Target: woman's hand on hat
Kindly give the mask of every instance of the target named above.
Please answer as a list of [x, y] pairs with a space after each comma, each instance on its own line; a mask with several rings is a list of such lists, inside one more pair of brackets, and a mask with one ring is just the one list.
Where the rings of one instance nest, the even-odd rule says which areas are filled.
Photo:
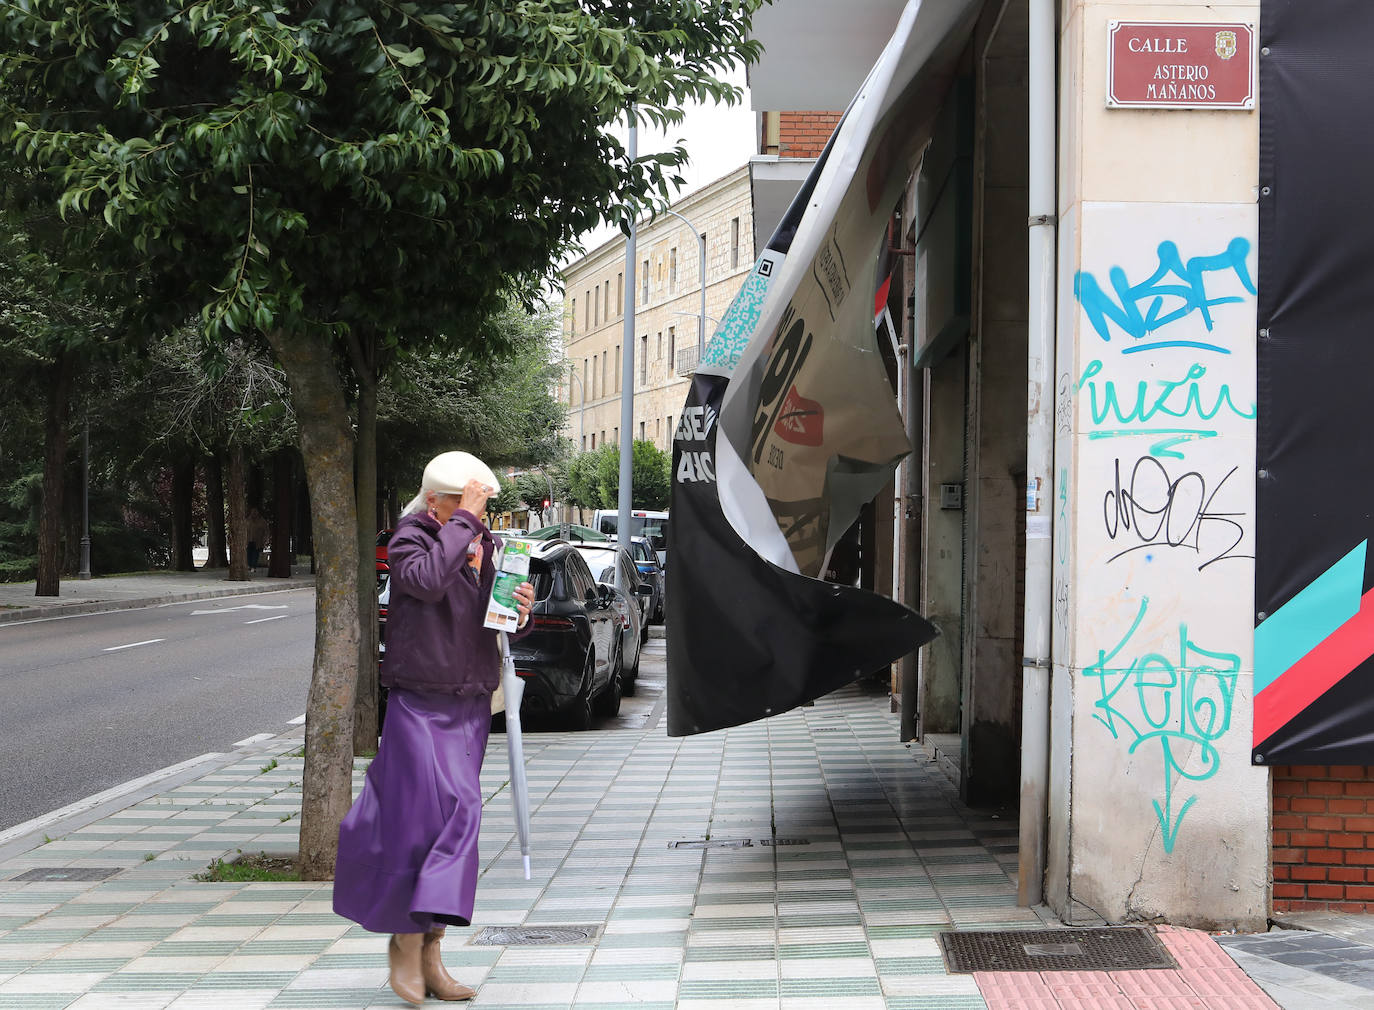
[[486, 510], [486, 506], [492, 492], [491, 488], [475, 478], [467, 483], [460, 495], [458, 507], [463, 509], [480, 518]]

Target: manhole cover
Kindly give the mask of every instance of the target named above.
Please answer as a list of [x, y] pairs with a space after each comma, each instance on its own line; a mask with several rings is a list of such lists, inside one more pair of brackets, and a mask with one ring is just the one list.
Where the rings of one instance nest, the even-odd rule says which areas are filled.
[[47, 867], [28, 870], [10, 879], [17, 881], [43, 881], [48, 882], [71, 881], [101, 881], [122, 872], [121, 867]]
[[1178, 967], [1151, 929], [1140, 927], [1069, 929], [1029, 931], [990, 931], [944, 932], [937, 935], [948, 970], [955, 973], [971, 973], [977, 971], [1034, 971], [1038, 972], [1140, 969], [1173, 969]]
[[708, 840], [680, 840], [667, 843], [670, 849], [738, 848], [752, 847], [752, 839], [710, 839]]
[[601, 927], [597, 925], [582, 925], [562, 926], [525, 926], [485, 927], [472, 937], [470, 945], [495, 945], [510, 946], [582, 944], [592, 942], [598, 935]]
[[765, 838], [760, 840], [761, 846], [788, 846], [807, 845], [811, 844], [809, 839], [801, 838]]

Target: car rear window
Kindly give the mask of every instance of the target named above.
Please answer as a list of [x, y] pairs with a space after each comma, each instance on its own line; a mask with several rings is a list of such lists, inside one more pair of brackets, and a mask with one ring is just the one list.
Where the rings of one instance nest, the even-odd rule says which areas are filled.
[[548, 598], [552, 590], [554, 576], [547, 562], [541, 559], [532, 559], [529, 574], [529, 580], [534, 588], [536, 601], [541, 601]]

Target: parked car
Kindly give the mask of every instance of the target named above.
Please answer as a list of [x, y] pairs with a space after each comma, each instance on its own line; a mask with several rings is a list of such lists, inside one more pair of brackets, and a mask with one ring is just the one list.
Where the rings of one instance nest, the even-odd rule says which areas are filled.
[[378, 575], [379, 592], [378, 599], [378, 733], [382, 730], [389, 690], [380, 684], [380, 675], [386, 652], [385, 635], [389, 607], [390, 587], [389, 570], [379, 570]]
[[[597, 574], [598, 582], [606, 586], [615, 596], [616, 609], [620, 620], [624, 693], [633, 695], [638, 675], [642, 645], [648, 640], [648, 607], [652, 589], [639, 579], [637, 570], [627, 551], [618, 547], [578, 544], [576, 548], [587, 561], [591, 570]], [[620, 569], [623, 581], [617, 578], [617, 565]]]
[[533, 542], [529, 579], [535, 589], [536, 601], [531, 611], [532, 632], [510, 643], [516, 673], [525, 680], [522, 716], [560, 715], [572, 729], [589, 729], [594, 713], [610, 717], [618, 713], [624, 688], [621, 620], [613, 587], [599, 585], [578, 549], [564, 541]]
[[565, 535], [564, 524], [558, 524], [541, 528], [528, 534], [527, 539], [544, 540], [562, 539], [570, 541], [606, 542], [610, 539], [605, 535], [589, 527], [577, 524], [569, 523]]
[[650, 622], [663, 622], [664, 612], [666, 588], [666, 573], [649, 539], [644, 537], [634, 537], [628, 548], [642, 580], [651, 586], [653, 594], [648, 610]]
[[497, 535], [503, 539], [510, 538], [523, 538], [528, 536], [528, 530], [521, 528], [509, 528], [492, 531]]
[[380, 585], [383, 575], [389, 572], [388, 553], [388, 544], [394, 530], [389, 528], [378, 532], [376, 540], [375, 557], [376, 574]]

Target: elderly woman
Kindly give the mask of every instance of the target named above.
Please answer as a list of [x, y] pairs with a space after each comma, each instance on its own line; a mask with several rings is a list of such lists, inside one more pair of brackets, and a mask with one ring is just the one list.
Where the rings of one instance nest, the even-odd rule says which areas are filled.
[[[482, 521], [487, 501], [500, 487], [489, 469], [469, 453], [449, 452], [434, 458], [425, 470], [420, 494], [408, 505], [388, 545], [391, 584], [386, 659], [380, 680], [390, 688], [387, 716], [377, 755], [367, 771], [365, 786], [341, 824], [334, 893], [334, 910], [373, 932], [389, 933], [390, 987], [402, 998], [418, 1006], [428, 993], [442, 1000], [465, 1000], [476, 993], [452, 979], [443, 966], [439, 946], [446, 924], [470, 924], [478, 870], [477, 846], [482, 806], [479, 778], [490, 726], [492, 697], [501, 676], [497, 632], [483, 628], [483, 616], [495, 576], [493, 553], [500, 545]], [[520, 628], [525, 629], [535, 592], [528, 582], [516, 589]]]

